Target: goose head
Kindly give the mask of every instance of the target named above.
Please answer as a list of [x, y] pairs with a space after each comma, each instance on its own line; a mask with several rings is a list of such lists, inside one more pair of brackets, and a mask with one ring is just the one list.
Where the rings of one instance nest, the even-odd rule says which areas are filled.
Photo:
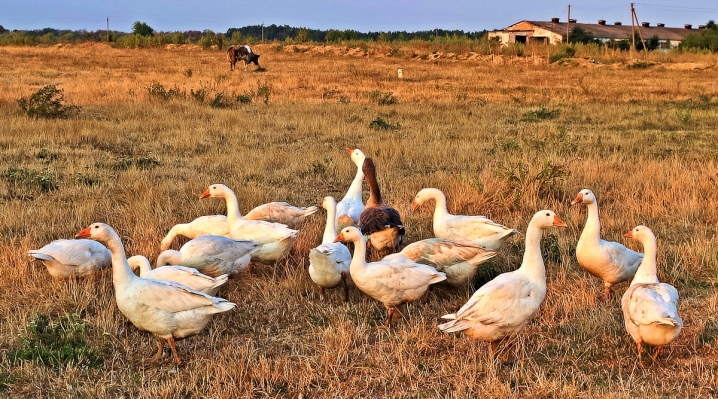
[[624, 237], [634, 239], [642, 244], [648, 241], [656, 239], [654, 234], [651, 229], [643, 225], [639, 225], [624, 234]]
[[546, 229], [552, 227], [567, 227], [567, 224], [557, 215], [553, 211], [549, 210], [541, 210], [534, 215], [529, 224], [536, 226], [542, 229]]
[[360, 150], [356, 148], [345, 148], [345, 152], [349, 153], [351, 161], [358, 167], [362, 167], [363, 163], [366, 158], [365, 154]]
[[413, 200], [412, 205], [412, 212], [416, 212], [418, 208], [422, 205], [427, 201], [434, 199], [440, 198], [443, 194], [439, 189], [433, 188], [424, 188], [417, 193]]
[[222, 184], [212, 184], [200, 195], [199, 199], [210, 198], [224, 198], [226, 193], [230, 190], [226, 185]]
[[79, 232], [75, 236], [75, 238], [79, 238], [90, 239], [104, 243], [106, 243], [116, 237], [117, 235], [113, 229], [108, 225], [103, 223], [94, 223]]
[[349, 226], [342, 229], [338, 236], [335, 238], [334, 242], [353, 242], [359, 240], [362, 236], [360, 231], [357, 227]]
[[591, 190], [587, 189], [583, 189], [578, 193], [576, 197], [572, 202], [571, 204], [579, 204], [577, 203], [588, 204], [594, 203], [596, 202], [596, 198], [594, 194]]
[[328, 196], [324, 197], [322, 202], [320, 206], [324, 209], [328, 210], [332, 208], [336, 208], [336, 200], [331, 196]]

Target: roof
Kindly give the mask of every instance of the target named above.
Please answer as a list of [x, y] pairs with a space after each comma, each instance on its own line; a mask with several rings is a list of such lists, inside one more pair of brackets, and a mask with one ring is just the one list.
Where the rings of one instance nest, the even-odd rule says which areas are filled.
[[[632, 27], [629, 25], [609, 25], [578, 23], [571, 23], [569, 28], [580, 27], [592, 35], [597, 38], [602, 38], [620, 40], [631, 38]], [[639, 28], [645, 40], [655, 36], [660, 39], [667, 40], [681, 41], [691, 34], [699, 34], [700, 30], [690, 29], [652, 26], [648, 27], [639, 26]], [[506, 28], [505, 31], [523, 31], [527, 30], [527, 24], [534, 25], [560, 35], [565, 35], [567, 26], [567, 22], [535, 21], [527, 21], [523, 20]]]

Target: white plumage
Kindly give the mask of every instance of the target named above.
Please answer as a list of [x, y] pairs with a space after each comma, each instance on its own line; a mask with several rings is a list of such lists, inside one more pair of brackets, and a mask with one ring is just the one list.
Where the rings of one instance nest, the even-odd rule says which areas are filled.
[[434, 188], [426, 188], [419, 191], [412, 202], [412, 211], [415, 212], [425, 201], [435, 200], [435, 208], [433, 218], [433, 225], [434, 235], [439, 238], [468, 240], [481, 247], [494, 251], [500, 249], [508, 237], [518, 233], [518, 231], [494, 222], [485, 216], [453, 215], [448, 212], [446, 198], [441, 190]]
[[252, 240], [238, 240], [221, 236], [200, 236], [184, 244], [179, 250], [166, 250], [160, 253], [155, 266], [159, 267], [167, 265], [179, 265], [196, 269], [202, 273], [215, 278], [225, 274], [232, 278], [247, 269], [252, 257], [262, 245]]
[[317, 247], [310, 250], [309, 254], [310, 264], [308, 268], [308, 272], [312, 281], [320, 287], [323, 295], [325, 289], [329, 289], [337, 287], [340, 283], [344, 283], [344, 300], [348, 301], [348, 292], [347, 279], [350, 273], [349, 268], [351, 260], [351, 254], [346, 246], [338, 242], [333, 242], [336, 235], [335, 223], [336, 207], [336, 202], [333, 197], [328, 196], [323, 199], [322, 206], [327, 212], [327, 221], [325, 227], [322, 244]]
[[73, 240], [61, 239], [52, 242], [39, 249], [29, 251], [30, 256], [43, 262], [51, 276], [57, 279], [66, 279], [87, 276], [103, 268], [111, 267], [111, 255], [109, 250], [104, 246], [96, 241], [84, 239], [77, 239]]
[[176, 282], [198, 291], [214, 296], [218, 291], [220, 286], [228, 281], [228, 276], [223, 274], [215, 278], [201, 273], [196, 269], [178, 265], [170, 266], [165, 266], [153, 269], [148, 259], [141, 255], [136, 255], [127, 259], [128, 264], [133, 271], [139, 270], [141, 279], [142, 278], [171, 281]]

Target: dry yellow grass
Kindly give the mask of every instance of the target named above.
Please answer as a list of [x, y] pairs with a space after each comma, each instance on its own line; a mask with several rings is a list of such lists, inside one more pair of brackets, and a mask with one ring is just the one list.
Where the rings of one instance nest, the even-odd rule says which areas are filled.
[[[116, 50], [98, 44], [55, 48], [0, 48], [0, 176], [0, 353], [0, 397], [210, 397], [528, 397], [562, 398], [707, 397], [717, 395], [718, 296], [715, 289], [718, 270], [718, 208], [714, 197], [718, 186], [718, 72], [716, 56], [653, 55], [660, 63], [645, 69], [627, 69], [628, 63], [553, 65], [513, 58], [489, 59], [463, 54], [407, 58], [387, 56], [387, 48], [292, 47], [273, 44], [255, 46], [266, 72], [230, 71], [223, 53], [188, 48]], [[289, 260], [229, 282], [221, 294], [239, 306], [215, 318], [206, 332], [178, 344], [186, 365], [176, 370], [170, 363], [143, 370], [140, 360], [154, 353], [154, 339], [130, 325], [116, 308], [109, 272], [89, 281], [54, 282], [41, 265], [30, 261], [26, 252], [58, 238], [69, 238], [93, 221], [108, 222], [122, 235], [128, 253], [157, 257], [160, 241], [171, 225], [225, 210], [221, 201], [199, 201], [198, 196], [210, 183], [225, 183], [237, 192], [242, 210], [277, 199], [304, 206], [318, 204], [326, 194], [341, 198], [356, 171], [342, 148], [355, 146], [375, 159], [385, 200], [402, 213], [410, 242], [432, 235], [429, 209], [411, 215], [409, 202], [420, 188], [434, 186], [444, 190], [453, 213], [481, 214], [523, 231], [536, 209], [553, 208], [570, 226], [545, 237], [549, 293], [536, 318], [516, 340], [512, 363], [488, 362], [485, 345], [438, 332], [439, 316], [460, 308], [473, 290], [434, 289], [425, 299], [402, 310], [406, 318], [389, 330], [381, 325], [384, 307], [353, 289], [347, 305], [335, 291], [323, 302], [306, 273], [308, 250], [320, 243], [324, 215], [313, 216], [304, 226]], [[637, 365], [634, 345], [625, 331], [618, 299], [627, 285], [617, 285], [615, 298], [606, 304], [595, 301], [602, 284], [579, 269], [572, 252], [585, 220], [585, 211], [568, 205], [581, 188], [591, 188], [599, 198], [604, 238], [621, 242], [623, 233], [640, 222], [652, 228], [659, 240], [659, 278], [676, 286], [682, 296], [678, 307], [686, 328], [659, 361], [642, 370]], [[7, 357], [38, 313], [56, 319], [77, 313], [88, 327], [88, 343], [102, 354], [101, 367], [64, 366], [60, 370], [30, 362], [12, 363]], [[29, 120], [15, 101], [48, 84], [58, 84], [69, 104], [82, 106], [79, 116], [66, 120]], [[187, 93], [201, 88], [230, 97], [270, 86], [269, 106], [257, 96], [252, 104], [216, 109], [188, 98], [155, 99], [146, 90], [153, 81]], [[485, 267], [476, 283], [519, 266], [524, 245], [519, 236]], [[34, 179], [9, 179], [9, 168], [37, 171], [59, 189], [44, 192]], [[571, 172], [553, 183], [539, 176], [547, 169]], [[375, 92], [394, 95], [397, 104], [379, 106]], [[375, 131], [369, 125], [379, 118], [399, 128]], [[403, 81], [395, 76], [398, 67], [405, 68]]]

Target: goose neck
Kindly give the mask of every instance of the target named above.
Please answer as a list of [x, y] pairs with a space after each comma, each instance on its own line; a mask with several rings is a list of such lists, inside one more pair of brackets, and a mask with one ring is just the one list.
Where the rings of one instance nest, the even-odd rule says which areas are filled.
[[239, 204], [236, 195], [230, 189], [224, 192], [224, 197], [226, 202], [227, 214], [227, 221], [229, 226], [232, 226], [236, 223], [243, 219], [239, 208]]
[[593, 239], [597, 241], [600, 239], [600, 223], [598, 206], [596, 202], [587, 204], [587, 220], [581, 235], [581, 238], [588, 238]]
[[365, 178], [367, 182], [369, 189], [369, 197], [366, 204], [367, 207], [375, 207], [379, 206], [383, 204], [383, 202], [379, 186], [376, 178], [376, 174], [374, 170], [369, 170], [369, 172], [365, 174]]
[[644, 252], [642, 261], [637, 270], [633, 280], [632, 280], [631, 285], [637, 284], [658, 283], [659, 281], [657, 277], [657, 243], [655, 238], [650, 238], [643, 241]]
[[113, 284], [117, 292], [118, 288], [131, 282], [134, 278], [138, 278], [131, 269], [128, 263], [123, 245], [119, 237], [116, 236], [104, 243], [111, 254], [113, 280]]
[[540, 227], [529, 224], [526, 234], [525, 243], [525, 248], [522, 265], [519, 270], [523, 270], [527, 274], [539, 280], [545, 281], [545, 267], [540, 247], [543, 231]]
[[366, 267], [366, 240], [363, 236], [359, 236], [358, 238], [353, 241], [354, 245], [354, 251], [352, 259], [350, 265], [350, 274], [355, 275], [359, 273], [363, 272]]
[[327, 214], [327, 219], [323, 235], [322, 244], [332, 243], [334, 239], [337, 235], [335, 222], [336, 218], [336, 204], [331, 204], [326, 208]]
[[362, 170], [361, 166], [359, 166], [356, 174], [344, 198], [346, 200], [352, 199], [357, 196], [361, 197], [362, 184], [364, 179], [364, 174]]
[[181, 253], [176, 250], [166, 250], [159, 254], [156, 263], [156, 267], [159, 267], [169, 265], [179, 265], [181, 262]]

